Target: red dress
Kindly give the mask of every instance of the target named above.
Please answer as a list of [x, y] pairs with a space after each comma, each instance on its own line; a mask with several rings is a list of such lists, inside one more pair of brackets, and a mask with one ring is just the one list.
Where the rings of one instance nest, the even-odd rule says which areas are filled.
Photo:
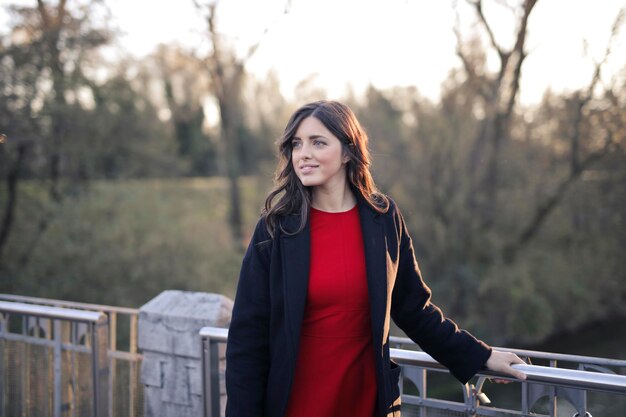
[[311, 236], [310, 268], [307, 299], [302, 325], [296, 370], [286, 415], [290, 417], [329, 417], [338, 416], [371, 417], [375, 415], [375, 409], [377, 392], [373, 344], [363, 242], [358, 210], [356, 206], [349, 211], [336, 213], [325, 212], [311, 208], [310, 216]]

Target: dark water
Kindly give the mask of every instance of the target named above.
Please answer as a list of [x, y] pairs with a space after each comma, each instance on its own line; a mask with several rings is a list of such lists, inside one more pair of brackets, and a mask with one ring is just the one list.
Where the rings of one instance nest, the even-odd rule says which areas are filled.
[[526, 347], [529, 349], [542, 351], [601, 357], [626, 360], [626, 317], [622, 317], [597, 323], [590, 324], [576, 331], [565, 333], [551, 337], [546, 341], [540, 344]]

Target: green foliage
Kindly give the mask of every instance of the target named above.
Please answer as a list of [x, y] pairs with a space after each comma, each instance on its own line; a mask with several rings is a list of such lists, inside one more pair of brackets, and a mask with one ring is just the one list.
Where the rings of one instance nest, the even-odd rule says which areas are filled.
[[[571, 177], [571, 158], [562, 145], [568, 143], [576, 115], [570, 111], [569, 98], [548, 96], [540, 108], [528, 112], [526, 117], [514, 116], [510, 139], [500, 146], [496, 209], [489, 225], [481, 221], [486, 196], [480, 178], [490, 156], [489, 144], [480, 144], [483, 115], [473, 85], [453, 73], [446, 84], [445, 94], [439, 105], [433, 105], [411, 91], [368, 92], [368, 100], [359, 107], [360, 118], [375, 127], [368, 130], [375, 164], [382, 156], [384, 168], [375, 175], [380, 186], [398, 202], [409, 225], [418, 262], [428, 285], [433, 289], [434, 301], [463, 326], [494, 343], [535, 343], [556, 332], [577, 328], [589, 322], [626, 315], [626, 278], [622, 253], [625, 248], [626, 222], [623, 213], [626, 178], [617, 161], [624, 163], [624, 155], [616, 149], [596, 162], [587, 176]], [[522, 231], [528, 230], [543, 206], [553, 198], [559, 198], [559, 204], [549, 212], [528, 242], [521, 242]], [[601, 117], [596, 114], [583, 119], [581, 131], [590, 136], [602, 133]], [[583, 155], [598, 151], [585, 136]], [[616, 110], [602, 97], [594, 107]], [[516, 244], [518, 255], [510, 259], [506, 250]], [[569, 187], [563, 195], [557, 193], [564, 183]]]
[[[233, 245], [227, 223], [227, 182], [220, 178], [210, 179], [143, 180], [107, 182], [95, 182], [78, 197], [57, 208], [49, 226], [38, 242], [26, 265], [20, 265], [20, 259], [28, 249], [36, 227], [31, 218], [44, 215], [42, 208], [50, 205], [42, 187], [33, 181], [23, 184], [25, 197], [20, 201], [14, 234], [9, 243], [1, 272], [0, 291], [46, 297], [105, 304], [138, 307], [165, 289], [175, 289], [214, 292], [233, 297], [242, 255], [230, 249]], [[247, 178], [243, 183], [244, 199], [247, 207], [260, 207], [259, 182]], [[246, 212], [247, 230], [251, 230], [258, 217], [258, 210]]]
[[94, 88], [97, 99], [95, 109], [82, 111], [83, 117], [73, 118], [75, 127], [86, 134], [81, 139], [82, 153], [71, 159], [89, 161], [89, 178], [125, 178], [168, 177], [179, 176], [187, 170], [187, 165], [178, 155], [171, 131], [157, 116], [157, 110], [145, 94], [142, 93], [121, 73]]

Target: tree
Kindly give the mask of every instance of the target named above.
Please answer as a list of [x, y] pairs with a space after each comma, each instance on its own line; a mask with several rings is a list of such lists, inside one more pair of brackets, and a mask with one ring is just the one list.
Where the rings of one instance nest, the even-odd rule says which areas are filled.
[[[491, 48], [496, 51], [500, 65], [493, 78], [485, 70], [484, 56], [476, 55], [476, 40], [470, 41], [469, 48], [465, 47], [459, 29], [455, 29], [458, 41], [457, 53], [462, 62], [467, 83], [473, 85], [481, 115], [481, 119], [470, 149], [467, 162], [466, 175], [470, 182], [466, 197], [466, 205], [480, 221], [477, 232], [482, 233], [488, 232], [498, 218], [500, 182], [504, 176], [502, 172], [502, 148], [510, 142], [516, 114], [516, 100], [520, 87], [521, 69], [527, 54], [524, 48], [530, 14], [536, 5], [537, 0], [524, 0], [519, 7], [517, 27], [514, 46], [509, 50], [501, 46], [484, 14], [482, 1], [467, 1], [472, 5], [487, 36]], [[585, 118], [584, 114], [600, 81], [602, 67], [610, 53], [612, 43], [619, 31], [623, 20], [623, 9], [618, 15], [613, 26], [612, 33], [604, 58], [598, 62], [589, 86], [574, 95], [572, 106], [572, 120], [568, 123], [573, 127], [567, 135], [571, 150], [571, 168], [569, 173], [546, 199], [539, 204], [527, 223], [508, 243], [502, 246], [499, 256], [508, 263], [513, 262], [518, 252], [531, 240], [547, 217], [562, 200], [568, 187], [595, 161], [605, 155], [614, 143], [613, 134], [607, 131], [603, 146], [585, 157], [581, 156], [581, 136]]]
[[[443, 85], [440, 103], [431, 103], [407, 91], [384, 93], [395, 110], [388, 120], [403, 120], [404, 127], [389, 128], [389, 133], [371, 132], [373, 149], [377, 140], [383, 140], [389, 148], [374, 157], [392, 154], [400, 167], [389, 166], [391, 181], [387, 181], [386, 187], [400, 203], [413, 234], [413, 242], [422, 270], [439, 297], [438, 301], [452, 317], [462, 317], [463, 323], [479, 334], [489, 332], [495, 340], [525, 342], [538, 340], [554, 331], [557, 324], [566, 321], [569, 326], [577, 326], [599, 317], [623, 313], [622, 302], [625, 289], [616, 287], [614, 276], [623, 276], [615, 252], [624, 247], [621, 218], [616, 201], [623, 201], [623, 193], [616, 191], [624, 177], [616, 167], [622, 161], [625, 124], [621, 77], [606, 81], [602, 76], [603, 59], [599, 61], [588, 86], [576, 92], [559, 96], [548, 92], [540, 108], [522, 108], [518, 102], [526, 33], [530, 14], [536, 2], [520, 2], [513, 46], [509, 49], [501, 47], [483, 13], [482, 2], [472, 2], [480, 26], [486, 35], [486, 43], [478, 37], [462, 39], [460, 29], [456, 29], [461, 67], [452, 70]], [[487, 67], [487, 53], [491, 49], [500, 59], [494, 72]], [[605, 299], [601, 313], [582, 306], [572, 313], [571, 305], [596, 305], [599, 299]], [[622, 18], [618, 17], [612, 33], [615, 40]], [[384, 112], [380, 107], [375, 113], [381, 116]]]
[[[476, 55], [459, 46], [458, 53], [462, 60], [467, 84], [474, 86], [480, 104], [475, 133], [470, 146], [466, 175], [470, 182], [464, 200], [470, 216], [465, 223], [470, 226], [468, 249], [475, 251], [482, 277], [476, 280], [477, 305], [502, 311], [497, 319], [487, 319], [485, 323], [503, 335], [509, 334], [529, 340], [548, 334], [556, 323], [567, 321], [571, 325], [583, 323], [594, 315], [563, 313], [568, 310], [561, 294], [569, 292], [578, 286], [594, 286], [588, 277], [564, 266], [560, 274], [576, 279], [575, 284], [562, 276], [547, 277], [552, 271], [545, 269], [540, 274], [540, 264], [535, 265], [528, 257], [541, 258], [531, 243], [540, 248], [555, 231], [555, 217], [558, 213], [566, 215], [579, 209], [572, 205], [576, 197], [567, 195], [574, 187], [584, 194], [593, 195], [590, 185], [578, 183], [584, 174], [618, 149], [623, 140], [623, 120], [619, 120], [620, 106], [607, 98], [614, 95], [615, 84], [602, 82], [601, 71], [622, 24], [623, 10], [618, 14], [604, 58], [598, 63], [588, 85], [568, 97], [549, 97], [537, 112], [519, 109], [514, 99], [520, 88], [521, 66], [526, 55], [523, 48], [529, 14], [536, 2], [524, 1], [520, 7], [515, 46], [509, 51], [500, 47], [482, 11], [482, 2], [471, 2], [492, 48], [500, 58], [500, 68], [493, 77], [482, 69]], [[605, 287], [605, 273], [596, 266], [595, 281], [597, 288]], [[590, 305], [594, 296], [571, 295]], [[567, 258], [567, 246], [561, 248], [553, 244], [551, 250], [562, 250], [561, 257]], [[517, 262], [523, 249], [527, 251], [525, 265]], [[567, 234], [576, 240], [576, 229]], [[607, 302], [611, 309], [618, 304]], [[585, 244], [577, 250], [586, 251]], [[605, 241], [614, 239], [607, 234]], [[486, 309], [482, 314], [489, 317]], [[581, 210], [590, 211], [590, 206]], [[605, 290], [589, 292], [595, 294]], [[603, 83], [604, 91], [599, 91]]]
[[97, 0], [69, 2], [61, 0], [55, 3], [39, 0], [35, 6], [13, 6], [8, 9], [12, 12], [11, 31], [0, 41], [0, 126], [7, 137], [6, 144], [0, 146], [0, 175], [6, 186], [6, 196], [0, 224], [0, 257], [11, 233], [19, 198], [20, 178], [30, 178], [46, 189], [46, 196], [29, 202], [39, 207], [37, 214], [29, 217], [33, 232], [19, 236], [26, 243], [22, 254], [11, 256], [17, 264], [26, 264], [40, 237], [54, 220], [56, 212], [66, 198], [78, 196], [92, 178], [115, 178], [130, 176], [172, 175], [180, 172], [180, 163], [167, 148], [167, 130], [162, 128], [155, 109], [141, 89], [134, 86], [121, 64], [109, 79], [96, 81], [96, 69], [103, 64], [98, 50], [112, 39], [113, 33], [97, 18], [104, 4]]
[[205, 128], [204, 102], [209, 94], [209, 80], [204, 68], [195, 56], [179, 47], [173, 46], [160, 45], [154, 55], [152, 60], [162, 84], [166, 107], [169, 111], [169, 119], [173, 126], [176, 140], [178, 144], [178, 153], [181, 157], [190, 161], [189, 175], [214, 175], [218, 173], [217, 160], [217, 152], [215, 140], [206, 133]]
[[[235, 242], [242, 250], [243, 240], [240, 188], [239, 179], [241, 172], [241, 162], [239, 152], [241, 145], [240, 133], [245, 130], [245, 118], [242, 94], [246, 77], [245, 67], [247, 62], [254, 54], [258, 48], [260, 40], [249, 47], [244, 57], [238, 57], [234, 49], [228, 45], [223, 36], [217, 29], [216, 2], [211, 2], [207, 4], [194, 0], [196, 7], [204, 14], [207, 24], [207, 35], [212, 49], [202, 60], [210, 76], [213, 94], [217, 100], [220, 114], [220, 129], [229, 186], [230, 205], [229, 210], [231, 228]], [[283, 12], [288, 13], [289, 3]]]
[[[625, 9], [620, 9], [612, 27], [611, 36], [602, 60], [596, 63], [592, 77], [587, 87], [573, 93], [567, 101], [568, 120], [564, 123], [571, 127], [563, 135], [569, 144], [570, 169], [566, 176], [562, 179], [554, 191], [539, 204], [531, 217], [518, 233], [503, 249], [503, 257], [509, 262], [513, 261], [516, 255], [537, 233], [548, 216], [563, 199], [571, 185], [581, 177], [584, 172], [592, 167], [595, 162], [624, 145], [626, 138], [626, 121], [622, 113], [614, 92], [615, 87], [615, 80], [604, 91], [602, 101], [608, 102], [605, 111], [597, 111], [590, 108], [593, 103], [594, 94], [601, 80], [602, 67], [610, 56], [612, 44], [619, 33], [624, 21]], [[594, 145], [593, 136], [600, 136], [599, 145]]]
[[[2, 124], [9, 139], [7, 146], [16, 148], [16, 154], [6, 174], [8, 194], [0, 234], [0, 255], [9, 235], [18, 196], [20, 172], [25, 171], [26, 152], [41, 155], [45, 161], [26, 175], [36, 175], [41, 168], [47, 170], [48, 192], [51, 201], [58, 203], [63, 197], [60, 182], [67, 145], [71, 131], [68, 121], [77, 98], [83, 77], [83, 65], [90, 53], [109, 40], [109, 30], [96, 27], [90, 22], [92, 7], [97, 6], [95, 1], [82, 4], [72, 12], [68, 9], [66, 0], [61, 0], [55, 5], [39, 0], [35, 7], [10, 6], [9, 10], [14, 16], [14, 23], [9, 34], [3, 39], [0, 51], [0, 64], [3, 68], [1, 78], [4, 107], [2, 114], [7, 118]], [[38, 230], [45, 230], [47, 223], [44, 216], [40, 221]], [[3, 151], [0, 158], [8, 160], [9, 151]]]

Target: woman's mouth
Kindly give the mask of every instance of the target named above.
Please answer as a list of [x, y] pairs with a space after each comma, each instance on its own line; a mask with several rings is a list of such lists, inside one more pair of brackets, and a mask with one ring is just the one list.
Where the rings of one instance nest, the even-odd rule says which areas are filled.
[[301, 167], [300, 168], [301, 173], [306, 174], [312, 172], [315, 168], [319, 167], [316, 165], [305, 165]]

